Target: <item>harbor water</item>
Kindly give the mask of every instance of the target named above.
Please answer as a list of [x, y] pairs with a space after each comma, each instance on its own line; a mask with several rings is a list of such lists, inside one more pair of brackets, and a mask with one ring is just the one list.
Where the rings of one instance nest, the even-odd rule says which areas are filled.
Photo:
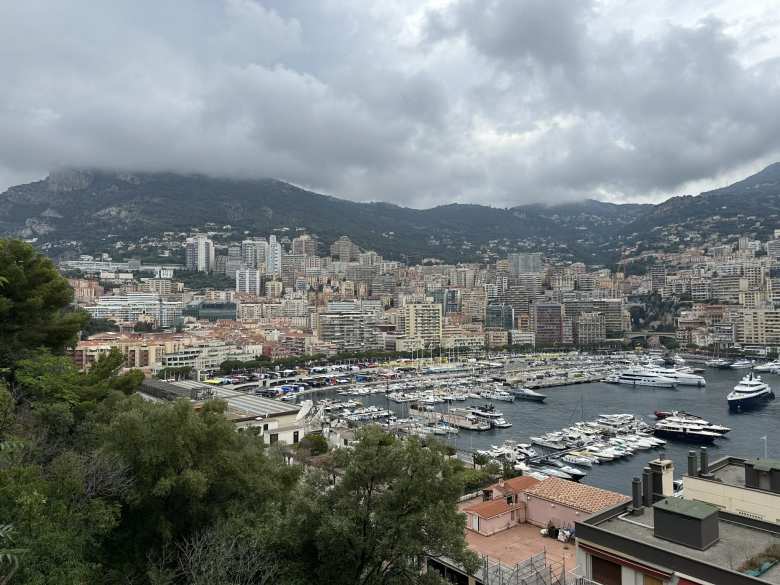
[[[732, 431], [708, 447], [711, 461], [727, 455], [743, 457], [763, 457], [764, 443], [761, 438], [766, 436], [768, 457], [780, 458], [780, 399], [768, 403], [759, 409], [741, 413], [730, 413], [725, 397], [748, 371], [706, 369], [704, 375], [707, 381], [706, 387], [679, 386], [675, 389], [636, 387], [598, 382], [543, 389], [548, 398], [541, 404], [518, 400], [513, 403], [493, 401], [495, 408], [503, 413], [506, 420], [512, 423], [511, 428], [478, 432], [462, 430], [459, 434], [440, 438], [458, 449], [472, 451], [498, 446], [507, 439], [528, 443], [530, 437], [562, 429], [578, 421], [593, 420], [601, 414], [630, 413], [652, 425], [656, 420], [654, 414], [655, 410], [682, 410], [706, 419], [710, 422], [730, 427]], [[632, 476], [641, 476], [642, 469], [660, 450], [636, 451], [633, 456], [616, 461], [592, 466], [583, 482], [610, 490], [629, 493]], [[698, 446], [669, 440], [663, 450], [675, 462], [675, 476], [679, 478], [686, 470], [687, 452]], [[401, 416], [409, 416], [408, 404], [395, 404], [380, 394], [360, 397], [363, 404], [389, 408]], [[762, 376], [776, 392], [780, 391], [780, 375], [766, 374]], [[487, 403], [484, 399], [471, 399], [451, 405], [460, 407]], [[446, 405], [439, 405], [436, 410], [446, 410]]]

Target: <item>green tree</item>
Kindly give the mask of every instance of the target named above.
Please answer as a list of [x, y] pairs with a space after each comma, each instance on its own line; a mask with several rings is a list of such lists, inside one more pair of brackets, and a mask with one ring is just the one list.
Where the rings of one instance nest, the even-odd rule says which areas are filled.
[[10, 365], [26, 350], [42, 347], [58, 352], [76, 341], [78, 331], [82, 329], [86, 321], [85, 313], [66, 310], [73, 299], [73, 293], [67, 281], [59, 274], [51, 261], [36, 251], [29, 244], [16, 240], [0, 240], [0, 278], [4, 283], [0, 290], [0, 367]]
[[475, 558], [466, 548], [464, 533], [465, 517], [457, 511], [456, 504], [463, 488], [461, 463], [448, 457], [438, 445], [423, 446], [417, 438], [401, 441], [373, 426], [358, 432], [358, 442], [354, 449], [339, 449], [336, 453], [337, 466], [341, 469], [340, 477], [332, 489], [324, 489], [322, 477], [309, 476], [296, 493], [295, 501], [285, 522], [292, 540], [282, 545], [295, 555], [287, 561], [300, 564], [301, 574], [311, 582], [350, 585], [386, 585], [408, 583], [439, 582], [433, 574], [421, 578], [420, 571], [427, 555], [444, 555], [473, 568]]
[[164, 404], [148, 403], [135, 396], [105, 402], [104, 421], [99, 436], [103, 451], [116, 456], [128, 466], [133, 483], [123, 506], [120, 527], [112, 534], [109, 550], [112, 566], [118, 569], [124, 565], [128, 573], [141, 571], [151, 551], [162, 551], [164, 547], [180, 543], [232, 514], [252, 516], [259, 513], [274, 498], [281, 502], [297, 476], [297, 468], [278, 465], [266, 456], [260, 440], [249, 433], [237, 433], [233, 425], [223, 415], [225, 404], [219, 401], [209, 401], [198, 412], [185, 400]]

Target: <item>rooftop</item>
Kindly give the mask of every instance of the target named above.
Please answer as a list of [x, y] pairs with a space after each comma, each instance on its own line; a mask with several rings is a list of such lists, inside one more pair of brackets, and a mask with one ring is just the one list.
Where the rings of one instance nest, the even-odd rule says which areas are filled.
[[654, 508], [697, 519], [703, 519], [708, 518], [719, 511], [716, 506], [703, 502], [670, 497], [660, 501], [654, 504]]
[[[596, 526], [611, 533], [690, 559], [724, 569], [735, 571], [743, 563], [777, 542], [780, 535], [780, 527], [775, 527], [777, 532], [753, 527], [747, 524], [738, 524], [720, 518], [718, 523], [719, 529], [719, 540], [712, 546], [705, 550], [700, 550], [655, 537], [654, 532], [654, 515], [651, 509], [644, 508], [641, 514], [628, 516], [624, 514], [612, 517], [602, 522], [597, 522]], [[780, 585], [780, 574], [774, 571], [762, 575], [761, 580]]]
[[252, 417], [275, 417], [299, 413], [300, 407], [295, 405], [234, 390], [230, 390], [217, 386], [212, 387], [214, 394], [214, 398], [226, 401], [230, 411], [239, 416]]
[[484, 501], [473, 504], [463, 508], [463, 511], [474, 513], [484, 519], [492, 518], [518, 508], [521, 504], [508, 504], [505, 498], [500, 498], [492, 500]]
[[525, 489], [526, 494], [537, 497], [587, 513], [593, 513], [622, 504], [630, 500], [627, 496], [618, 493], [571, 481], [555, 478], [548, 478], [531, 487]]
[[511, 493], [518, 493], [526, 490], [540, 483], [538, 479], [528, 476], [519, 476], [491, 485], [488, 489], [497, 493], [507, 495]]
[[760, 471], [767, 471], [780, 470], [780, 460], [772, 459], [755, 459], [751, 460], [747, 460], [744, 464], [748, 464], [752, 465], [755, 470]]
[[485, 536], [470, 530], [466, 530], [465, 535], [468, 547], [479, 555], [485, 555], [506, 565], [512, 566], [542, 552], [546, 553], [547, 559], [564, 563], [567, 568], [573, 568], [576, 564], [574, 543], [564, 543], [541, 535], [538, 527], [528, 524], [519, 524], [490, 536]]

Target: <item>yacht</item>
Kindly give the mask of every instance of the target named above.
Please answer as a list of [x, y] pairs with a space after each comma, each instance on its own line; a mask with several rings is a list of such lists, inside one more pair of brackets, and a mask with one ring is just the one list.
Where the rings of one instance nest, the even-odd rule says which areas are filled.
[[496, 428], [510, 428], [512, 425], [512, 423], [507, 421], [502, 417], [496, 419], [492, 419], [491, 422], [492, 426]]
[[706, 379], [702, 376], [682, 369], [672, 368], [648, 367], [647, 370], [660, 376], [674, 379], [678, 385], [706, 386]]
[[701, 426], [687, 423], [683, 423], [669, 422], [668, 418], [660, 421], [654, 426], [654, 432], [657, 436], [670, 439], [688, 442], [707, 444], [713, 443], [716, 438], [722, 437], [722, 434], [713, 431], [707, 430]]
[[747, 369], [753, 367], [753, 361], [745, 359], [741, 359], [732, 363], [729, 367], [732, 369]]
[[482, 419], [486, 419], [493, 420], [503, 418], [503, 413], [494, 409], [493, 405], [487, 404], [480, 406], [469, 409], [472, 414], [477, 417]]
[[555, 450], [562, 450], [567, 448], [568, 446], [562, 436], [550, 432], [549, 434], [538, 437], [530, 437], [531, 443], [540, 446]]
[[482, 398], [510, 402], [514, 402], [514, 395], [506, 391], [495, 388], [493, 391], [486, 391], [481, 394]]
[[544, 394], [542, 394], [531, 389], [522, 387], [518, 388], [514, 388], [510, 390], [513, 396], [517, 399], [541, 403], [548, 397]]
[[772, 373], [777, 373], [780, 369], [780, 361], [772, 361], [760, 365], [754, 366], [753, 370], [756, 372], [767, 373], [765, 372]]
[[656, 373], [646, 368], [631, 368], [620, 373], [618, 379], [618, 383], [626, 385], [671, 388], [675, 388], [677, 384], [676, 380]]
[[721, 369], [728, 368], [731, 366], [731, 362], [723, 358], [715, 358], [705, 362], [705, 365], [709, 367]]
[[697, 416], [684, 413], [678, 413], [674, 412], [662, 419], [668, 422], [687, 425], [698, 426], [706, 430], [715, 432], [723, 435], [731, 431], [731, 428], [724, 426], [711, 423]]
[[594, 457], [589, 457], [581, 455], [568, 454], [563, 456], [561, 460], [565, 462], [573, 465], [577, 465], [583, 467], [592, 467], [593, 464], [598, 462], [598, 459]]
[[774, 399], [774, 394], [769, 385], [762, 381], [760, 376], [754, 376], [752, 372], [741, 380], [727, 396], [727, 400], [729, 405], [730, 410], [737, 411], [748, 409], [759, 405], [767, 401]]

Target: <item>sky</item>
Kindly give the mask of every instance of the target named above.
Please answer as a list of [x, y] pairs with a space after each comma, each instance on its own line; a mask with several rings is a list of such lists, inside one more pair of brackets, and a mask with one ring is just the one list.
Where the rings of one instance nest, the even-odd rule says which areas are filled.
[[138, 171], [171, 171], [243, 178], [272, 177], [325, 193], [360, 201], [386, 201], [419, 208], [454, 202], [507, 206], [594, 198], [611, 201], [654, 201], [728, 184], [780, 159], [780, 14], [775, 0], [402, 0], [111, 0], [6, 0], [0, 6], [0, 188], [45, 177], [50, 169], [73, 166]]

